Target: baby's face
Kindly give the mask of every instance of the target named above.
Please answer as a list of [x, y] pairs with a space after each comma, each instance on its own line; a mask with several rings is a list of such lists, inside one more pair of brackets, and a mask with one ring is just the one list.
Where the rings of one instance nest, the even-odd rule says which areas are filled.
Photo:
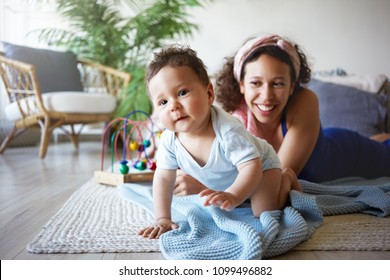
[[196, 133], [201, 131], [210, 120], [210, 107], [214, 100], [214, 94], [212, 84], [206, 86], [202, 83], [194, 71], [189, 67], [185, 66], [177, 67], [165, 66], [150, 80], [148, 86], [151, 100], [162, 124], [168, 129], [175, 132]]

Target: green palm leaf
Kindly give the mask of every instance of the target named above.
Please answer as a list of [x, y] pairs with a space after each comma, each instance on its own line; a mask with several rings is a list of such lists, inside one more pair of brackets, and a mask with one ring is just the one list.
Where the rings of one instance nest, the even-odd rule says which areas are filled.
[[[189, 8], [203, 7], [203, 3], [213, 1], [211, 0], [86, 0], [56, 0], [58, 14], [65, 19], [69, 25], [66, 29], [50, 28], [38, 30], [40, 41], [72, 51], [80, 58], [87, 58], [112, 67], [132, 73], [132, 80], [128, 88], [119, 96], [115, 117], [125, 116], [129, 112], [136, 109], [150, 113], [152, 109], [146, 93], [144, 80], [146, 64], [152, 52], [157, 49], [176, 39], [193, 36], [194, 31], [198, 31], [198, 25], [190, 21]], [[123, 15], [122, 10], [127, 7], [131, 15]]]

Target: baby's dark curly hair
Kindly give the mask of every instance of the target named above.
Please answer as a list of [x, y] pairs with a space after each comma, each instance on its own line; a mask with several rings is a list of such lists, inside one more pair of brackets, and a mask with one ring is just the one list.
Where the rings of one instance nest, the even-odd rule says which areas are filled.
[[[225, 57], [225, 63], [220, 71], [216, 74], [216, 86], [215, 91], [217, 100], [227, 112], [233, 112], [239, 107], [245, 96], [241, 94], [239, 84], [235, 78], [233, 70], [234, 61], [234, 57]], [[276, 58], [289, 65], [290, 70], [290, 74], [292, 81], [297, 80], [293, 93], [296, 94], [302, 87], [301, 85], [310, 82], [311, 70], [308, 64], [306, 56], [299, 47], [298, 44], [294, 46], [299, 56], [300, 64], [300, 71], [297, 79], [292, 62], [288, 54], [277, 46], [268, 45], [270, 46], [264, 46], [257, 49], [244, 61], [242, 68], [240, 80], [243, 80], [245, 73], [245, 67], [247, 63], [257, 60], [261, 55], [265, 54]]]
[[162, 68], [166, 66], [177, 67], [186, 66], [191, 68], [196, 74], [200, 80], [204, 85], [208, 85], [210, 83], [210, 79], [205, 65], [202, 60], [198, 57], [196, 52], [187, 46], [183, 45], [176, 44], [164, 49], [159, 52], [155, 53], [153, 58], [148, 65], [146, 71], [145, 80], [147, 86], [150, 81]]

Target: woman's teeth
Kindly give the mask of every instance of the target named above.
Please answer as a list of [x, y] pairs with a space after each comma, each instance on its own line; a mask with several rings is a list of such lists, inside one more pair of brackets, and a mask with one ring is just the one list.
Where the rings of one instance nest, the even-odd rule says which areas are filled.
[[270, 111], [275, 107], [272, 105], [265, 105], [262, 104], [258, 105], [258, 108], [263, 111]]

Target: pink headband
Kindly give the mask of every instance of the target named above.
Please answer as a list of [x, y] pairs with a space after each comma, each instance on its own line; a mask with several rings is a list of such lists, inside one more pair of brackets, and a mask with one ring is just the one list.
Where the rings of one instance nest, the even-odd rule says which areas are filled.
[[267, 46], [276, 46], [285, 51], [289, 56], [291, 60], [297, 77], [296, 78], [297, 80], [300, 70], [300, 63], [299, 56], [293, 44], [285, 39], [277, 35], [270, 35], [270, 36], [254, 38], [245, 43], [238, 51], [234, 59], [234, 66], [233, 70], [235, 79], [240, 83], [240, 78], [244, 61], [246, 60], [253, 51], [260, 47]]

